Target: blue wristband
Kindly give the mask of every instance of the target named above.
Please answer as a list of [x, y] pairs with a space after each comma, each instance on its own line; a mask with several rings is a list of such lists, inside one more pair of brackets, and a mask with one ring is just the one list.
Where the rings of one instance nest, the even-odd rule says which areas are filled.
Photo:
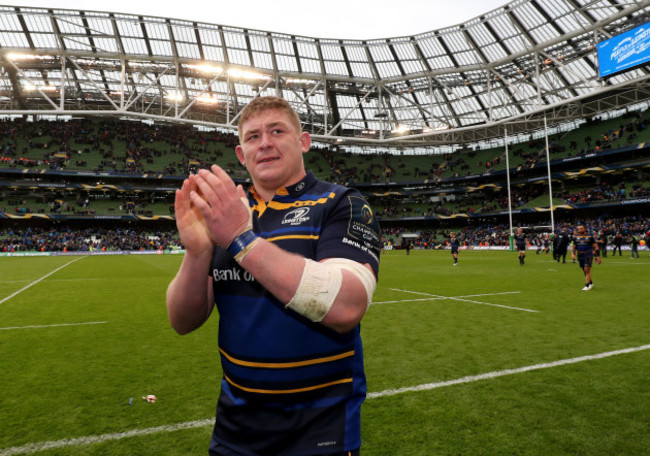
[[254, 243], [260, 238], [251, 230], [247, 230], [242, 233], [232, 240], [232, 241], [226, 250], [230, 253], [238, 260], [238, 255], [248, 247]]

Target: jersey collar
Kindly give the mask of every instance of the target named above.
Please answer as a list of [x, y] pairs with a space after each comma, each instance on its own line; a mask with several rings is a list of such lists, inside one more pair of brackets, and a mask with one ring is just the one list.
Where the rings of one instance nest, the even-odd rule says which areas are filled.
[[287, 187], [285, 189], [288, 194], [293, 197], [298, 196], [302, 194], [315, 183], [316, 179], [312, 172], [309, 170], [303, 178], [297, 183]]
[[[282, 187], [276, 190], [275, 195], [278, 196], [285, 196], [289, 195], [293, 197], [297, 197], [306, 192], [309, 188], [313, 186], [316, 181], [317, 180], [310, 169], [303, 178], [297, 183], [287, 187]], [[257, 192], [254, 185], [252, 185], [249, 190], [250, 194], [258, 204], [263, 201]]]
[[[275, 195], [279, 195], [284, 196], [288, 195], [293, 196], [298, 196], [302, 194], [316, 182], [316, 179], [312, 172], [313, 171], [307, 171], [305, 176], [297, 183], [287, 187], [281, 187], [276, 190]], [[258, 196], [258, 194], [253, 184], [250, 189], [250, 192]]]

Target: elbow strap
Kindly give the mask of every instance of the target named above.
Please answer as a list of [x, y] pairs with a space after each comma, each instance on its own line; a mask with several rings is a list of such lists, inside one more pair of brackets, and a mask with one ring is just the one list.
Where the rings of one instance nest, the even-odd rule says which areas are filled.
[[286, 306], [314, 322], [320, 322], [330, 310], [341, 289], [343, 275], [342, 270], [348, 270], [360, 280], [366, 291], [368, 306], [370, 303], [377, 284], [373, 274], [364, 266], [354, 261], [340, 258], [334, 258], [321, 263], [305, 258], [305, 264], [299, 285], [293, 297]]
[[305, 264], [299, 285], [293, 297], [286, 306], [314, 322], [320, 322], [330, 310], [336, 297], [340, 290], [342, 282], [342, 273], [340, 269], [330, 267], [326, 264], [317, 262], [309, 259], [305, 259]]
[[372, 272], [362, 264], [352, 260], [341, 258], [333, 258], [324, 261], [324, 263], [350, 272], [360, 280], [365, 289], [367, 298], [367, 307], [369, 307], [372, 301], [372, 297], [376, 288], [377, 282], [373, 272]]

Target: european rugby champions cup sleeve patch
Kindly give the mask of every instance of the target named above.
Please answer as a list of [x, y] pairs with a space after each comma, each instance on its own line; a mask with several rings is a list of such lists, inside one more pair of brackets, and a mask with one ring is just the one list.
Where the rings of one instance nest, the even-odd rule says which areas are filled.
[[355, 242], [360, 250], [369, 253], [373, 256], [377, 253], [380, 245], [379, 226], [372, 210], [368, 204], [363, 198], [356, 196], [348, 196], [350, 203], [351, 216], [349, 222], [347, 235]]

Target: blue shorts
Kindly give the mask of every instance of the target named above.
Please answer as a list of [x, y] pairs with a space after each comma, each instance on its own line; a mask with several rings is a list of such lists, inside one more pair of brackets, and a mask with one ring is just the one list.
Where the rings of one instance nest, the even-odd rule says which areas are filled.
[[590, 254], [578, 254], [579, 267], [583, 268], [587, 267], [591, 268], [592, 266], [593, 258], [593, 254], [589, 253]]
[[[247, 456], [251, 453], [243, 453], [237, 452], [213, 440], [211, 443], [209, 450], [209, 456]], [[360, 456], [360, 451], [358, 448], [357, 450], [334, 453], [330, 453], [319, 455], [313, 455], [316, 456]]]

